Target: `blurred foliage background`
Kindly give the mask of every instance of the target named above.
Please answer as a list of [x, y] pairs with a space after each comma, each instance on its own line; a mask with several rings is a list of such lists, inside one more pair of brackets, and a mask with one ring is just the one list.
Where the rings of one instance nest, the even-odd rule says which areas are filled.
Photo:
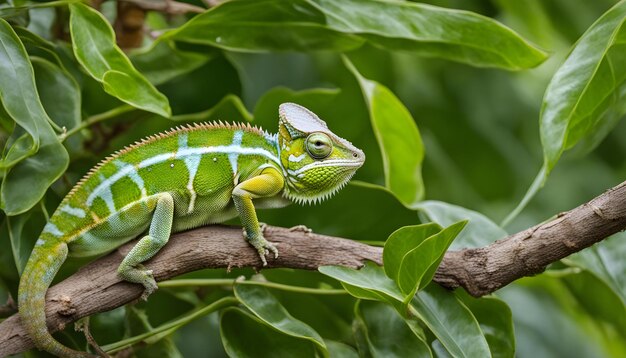
[[[92, 1], [114, 29], [120, 49], [113, 46], [105, 21], [75, 1], [29, 2], [15, 0], [1, 4], [2, 29], [0, 141], [5, 148], [2, 163], [2, 224], [0, 234], [0, 303], [15, 295], [20, 273], [47, 218], [68, 191], [99, 160], [134, 141], [180, 124], [196, 121], [249, 121], [272, 132], [277, 128], [277, 104], [289, 101], [307, 106], [327, 122], [332, 130], [364, 150], [368, 159], [353, 183], [321, 205], [260, 211], [260, 221], [282, 226], [306, 225], [317, 232], [381, 245], [398, 228], [433, 221], [445, 226], [469, 217], [470, 222], [451, 247], [481, 246], [573, 208], [625, 180], [626, 123], [618, 120], [626, 113], [626, 4], [610, 0], [509, 0], [421, 1], [436, 7], [397, 1], [236, 1], [134, 2]], [[395, 314], [393, 300], [356, 300], [334, 280], [322, 274], [289, 270], [265, 270], [253, 279], [283, 284], [296, 289], [266, 291], [254, 285], [239, 285], [234, 304], [231, 278], [254, 275], [251, 270], [196, 272], [184, 278], [201, 279], [199, 287], [167, 282], [149, 301], [94, 316], [91, 323], [96, 340], [110, 350], [129, 349], [138, 356], [247, 356], [279, 354], [350, 356], [458, 356], [581, 357], [626, 356], [626, 237], [623, 233], [549, 267], [543, 274], [515, 282], [490, 297], [476, 300], [461, 292], [451, 294], [429, 285], [409, 305], [420, 312], [417, 319]], [[574, 102], [574, 111], [561, 147], [550, 149], [558, 141], [542, 130], [563, 119], [557, 114], [548, 122], [552, 107]], [[558, 91], [567, 87], [567, 79], [590, 73], [593, 80], [575, 100]], [[500, 223], [517, 207], [536, 177], [546, 185], [503, 227]], [[284, 330], [261, 310], [266, 303], [301, 330]], [[607, 10], [602, 23], [614, 30], [612, 37], [600, 32], [597, 38], [579, 39]], [[57, 336], [66, 344], [85, 349], [80, 336], [67, 330]], [[71, 273], [84, 262], [70, 261], [58, 279]], [[594, 71], [576, 65], [595, 58], [601, 63]], [[576, 72], [567, 74], [562, 65], [569, 55]], [[118, 74], [106, 74], [94, 51]], [[230, 308], [201, 310], [218, 301]], [[424, 311], [443, 324], [434, 328]], [[299, 286], [313, 288], [318, 294], [298, 291]], [[10, 303], [0, 312], [11, 313]], [[601, 47], [610, 38], [614, 45]]]

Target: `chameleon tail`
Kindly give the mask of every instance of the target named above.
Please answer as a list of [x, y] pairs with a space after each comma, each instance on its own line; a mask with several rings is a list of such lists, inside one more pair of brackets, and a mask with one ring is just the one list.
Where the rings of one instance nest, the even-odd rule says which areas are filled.
[[94, 356], [85, 352], [81, 352], [70, 349], [54, 339], [47, 329], [45, 311], [45, 300], [46, 292], [58, 270], [67, 257], [68, 251], [67, 243], [61, 242], [44, 241], [40, 239], [28, 261], [20, 280], [18, 299], [18, 305], [22, 323], [28, 332], [35, 345], [40, 349], [61, 357], [81, 358]]

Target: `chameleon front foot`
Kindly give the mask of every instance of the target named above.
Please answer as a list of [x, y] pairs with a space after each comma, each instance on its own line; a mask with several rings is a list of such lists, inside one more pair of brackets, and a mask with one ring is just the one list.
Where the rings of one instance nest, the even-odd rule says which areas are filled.
[[263, 263], [263, 266], [267, 266], [266, 256], [270, 251], [274, 254], [274, 258], [278, 258], [278, 251], [274, 244], [273, 244], [262, 237], [257, 238], [257, 239], [250, 241], [251, 245], [256, 248]]
[[[254, 238], [249, 238], [246, 230], [244, 228], [243, 233], [244, 237], [248, 240], [251, 245], [256, 249], [263, 264], [263, 266], [267, 266], [266, 255], [270, 252], [274, 253], [274, 258], [278, 258], [278, 251], [275, 245], [265, 239], [262, 234], [258, 236]], [[260, 228], [261, 234], [265, 230], [266, 224], [260, 223]]]
[[144, 286], [144, 290], [141, 296], [141, 300], [146, 300], [152, 293], [156, 291], [158, 287], [153, 275], [153, 271], [144, 268], [143, 265], [138, 265], [135, 267], [127, 267], [121, 266], [118, 270], [119, 275], [125, 280], [130, 282], [142, 284]]

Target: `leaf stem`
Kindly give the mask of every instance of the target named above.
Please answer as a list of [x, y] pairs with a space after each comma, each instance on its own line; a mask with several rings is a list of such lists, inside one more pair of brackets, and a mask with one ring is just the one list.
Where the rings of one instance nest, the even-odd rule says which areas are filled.
[[288, 285], [271, 282], [255, 281], [236, 281], [232, 279], [181, 279], [179, 280], [172, 280], [160, 282], [158, 287], [163, 288], [167, 287], [171, 288], [176, 287], [199, 286], [228, 286], [232, 287], [235, 283], [238, 285], [254, 285], [277, 289], [285, 291], [309, 294], [327, 295], [348, 294], [344, 289], [322, 289]]
[[213, 312], [224, 307], [231, 306], [238, 304], [239, 302], [235, 297], [229, 296], [220, 299], [207, 306], [182, 317], [159, 326], [148, 332], [132, 337], [107, 345], [101, 348], [109, 354], [117, 352], [133, 344], [137, 343], [157, 334], [167, 331], [173, 332], [176, 329], [190, 322], [195, 319]]
[[544, 164], [537, 175], [533, 182], [520, 202], [514, 210], [501, 222], [500, 226], [504, 228], [514, 220], [521, 212], [544, 185], [547, 179], [549, 172], [545, 164]]
[[55, 132], [59, 133], [63, 133], [65, 132], [65, 128], [63, 127], [61, 127], [57, 124], [48, 116], [46, 116], [46, 119], [47, 121], [51, 126]]
[[97, 114], [89, 117], [83, 121], [77, 126], [60, 135], [58, 140], [63, 141], [70, 136], [96, 123], [113, 118], [130, 111], [134, 110], [135, 108], [129, 105], [124, 104], [102, 113]]

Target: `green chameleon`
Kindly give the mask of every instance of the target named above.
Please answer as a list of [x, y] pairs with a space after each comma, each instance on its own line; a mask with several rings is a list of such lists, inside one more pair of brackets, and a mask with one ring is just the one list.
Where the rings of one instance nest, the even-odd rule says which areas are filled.
[[55, 340], [47, 330], [45, 312], [45, 293], [66, 257], [86, 257], [106, 253], [147, 231], [119, 265], [118, 273], [125, 280], [145, 286], [142, 298], [147, 298], [157, 287], [151, 271], [144, 268], [141, 263], [153, 257], [167, 242], [172, 233], [212, 223], [219, 223], [239, 215], [244, 228], [244, 236], [258, 252], [264, 267], [269, 251], [277, 258], [278, 250], [263, 237], [263, 225], [259, 224], [255, 209], [281, 207], [291, 202], [317, 202], [329, 197], [345, 185], [365, 160], [364, 153], [346, 140], [332, 133], [320, 118], [302, 106], [286, 103], [279, 106], [279, 133], [274, 135], [252, 126], [241, 124], [196, 124], [155, 135], [119, 151], [96, 166], [68, 193], [43, 229], [21, 277], [18, 299], [22, 322], [37, 347], [59, 356], [83, 357], [92, 355], [70, 349]]

